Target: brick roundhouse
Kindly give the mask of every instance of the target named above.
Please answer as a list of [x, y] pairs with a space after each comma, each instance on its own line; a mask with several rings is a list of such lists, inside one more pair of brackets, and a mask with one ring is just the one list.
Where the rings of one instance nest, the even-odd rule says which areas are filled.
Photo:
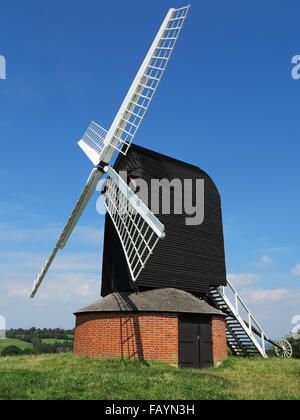
[[81, 357], [86, 356], [102, 359], [125, 358], [147, 361], [152, 360], [166, 362], [176, 366], [196, 368], [205, 368], [216, 365], [227, 357], [226, 328], [225, 315], [205, 302], [187, 292], [171, 288], [166, 288], [142, 292], [138, 294], [120, 293], [113, 293], [81, 310], [75, 313], [76, 317], [76, 324], [74, 348], [74, 354]]

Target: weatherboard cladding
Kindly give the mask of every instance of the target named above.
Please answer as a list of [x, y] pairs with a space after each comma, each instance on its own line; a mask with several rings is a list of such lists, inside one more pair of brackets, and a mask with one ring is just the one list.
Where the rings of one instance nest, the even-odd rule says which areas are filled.
[[[102, 287], [102, 296], [118, 291], [127, 291], [139, 289], [173, 287], [195, 293], [205, 293], [212, 287], [226, 285], [226, 276], [224, 244], [220, 195], [215, 185], [209, 176], [199, 168], [141, 147], [136, 145], [132, 145], [126, 157], [120, 154], [114, 166], [116, 171], [128, 171], [128, 178], [140, 178], [145, 180], [149, 186], [152, 179], [178, 179], [182, 180], [193, 179], [193, 200], [195, 205], [195, 179], [204, 179], [205, 199], [205, 208], [204, 221], [201, 225], [187, 226], [186, 222], [187, 214], [174, 214], [174, 202], [171, 206], [171, 215], [161, 214], [155, 214], [165, 226], [166, 232], [166, 238], [160, 241], [136, 283], [132, 282], [121, 244], [109, 215], [106, 215], [103, 262]], [[149, 187], [149, 203], [151, 203], [151, 196]], [[159, 198], [153, 197], [154, 202]]]

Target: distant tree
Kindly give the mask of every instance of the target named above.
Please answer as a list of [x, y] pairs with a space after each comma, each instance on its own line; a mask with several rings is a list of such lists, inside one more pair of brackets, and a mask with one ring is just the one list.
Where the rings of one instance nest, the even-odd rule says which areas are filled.
[[34, 338], [31, 338], [30, 342], [35, 346], [43, 341], [41, 339], [37, 337], [32, 337]]
[[21, 355], [23, 351], [16, 346], [8, 346], [2, 350], [1, 355], [2, 357], [13, 356]]
[[[26, 330], [20, 328], [18, 329], [12, 329], [8, 330], [6, 335], [8, 339], [9, 338], [16, 339], [33, 344], [35, 352], [42, 353], [56, 353], [57, 348], [68, 349], [72, 351], [74, 335], [75, 329], [68, 330], [64, 330], [59, 328], [52, 329], [44, 328], [42, 329], [34, 327]], [[42, 342], [42, 340], [51, 338], [57, 340], [64, 340], [64, 343], [61, 341], [54, 344], [47, 344]]]
[[37, 351], [33, 348], [26, 348], [22, 351], [22, 355], [26, 355], [37, 354]]
[[32, 336], [29, 334], [25, 334], [22, 339], [23, 339], [23, 341], [30, 343], [32, 342]]

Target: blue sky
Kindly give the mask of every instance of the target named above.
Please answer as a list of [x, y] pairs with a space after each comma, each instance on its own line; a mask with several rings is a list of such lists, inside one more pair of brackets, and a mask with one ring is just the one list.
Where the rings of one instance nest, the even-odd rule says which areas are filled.
[[[0, 136], [1, 142], [0, 165], [0, 313], [6, 317], [8, 327], [71, 327], [75, 324], [72, 312], [97, 299], [100, 292], [103, 225], [103, 217], [96, 212], [96, 192], [66, 248], [61, 252], [36, 300], [30, 301], [27, 296], [37, 273], [48, 256], [93, 166], [76, 144], [92, 119], [108, 128], [168, 9], [187, 5], [181, 1], [119, 1], [103, 2], [99, 0], [73, 1], [5, 0], [1, 2], [0, 29], [0, 55], [5, 56], [7, 64], [7, 80], [0, 80]], [[300, 81], [291, 77], [292, 57], [300, 53], [299, 22], [300, 5], [297, 0], [279, 1], [195, 0], [165, 75], [136, 139], [136, 143], [199, 166], [210, 174], [219, 188], [222, 199], [227, 268], [229, 276], [264, 327], [274, 338], [284, 335], [292, 329], [291, 318], [300, 313], [299, 163], [300, 142]]]

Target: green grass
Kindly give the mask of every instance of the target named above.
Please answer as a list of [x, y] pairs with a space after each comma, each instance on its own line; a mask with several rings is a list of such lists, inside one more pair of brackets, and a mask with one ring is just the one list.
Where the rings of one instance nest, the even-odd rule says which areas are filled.
[[259, 359], [235, 359], [231, 357], [218, 368], [200, 371], [179, 369], [165, 364], [155, 362], [147, 363], [112, 360], [106, 361], [74, 358], [71, 354], [61, 354], [59, 355], [43, 355], [0, 358], [0, 399], [5, 400], [48, 400], [65, 400], [93, 399], [124, 400], [131, 399], [135, 400], [168, 399], [175, 400], [246, 399], [287, 400], [300, 399], [300, 360], [284, 360], [272, 358], [267, 360]]
[[1, 339], [0, 342], [0, 352], [5, 348], [9, 346], [17, 346], [20, 350], [24, 350], [26, 348], [33, 348], [33, 345], [30, 343], [25, 342], [20, 340], [14, 339]]

